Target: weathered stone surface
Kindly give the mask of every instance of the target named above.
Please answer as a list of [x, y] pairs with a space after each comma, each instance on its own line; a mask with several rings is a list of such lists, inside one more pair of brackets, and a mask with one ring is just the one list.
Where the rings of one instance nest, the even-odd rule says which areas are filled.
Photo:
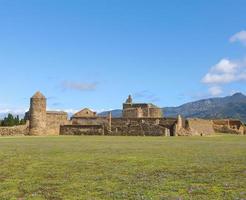
[[218, 120], [213, 120], [214, 126], [214, 128], [216, 132], [225, 133], [236, 134], [241, 135], [245, 134], [245, 127], [241, 121], [240, 120], [228, 119], [216, 119]]
[[150, 103], [149, 104], [145, 103], [134, 103], [133, 104], [132, 99], [130, 94], [128, 98], [126, 101], [123, 105], [123, 112], [122, 114], [123, 118], [159, 118], [163, 117], [162, 109]]
[[78, 112], [73, 115], [74, 118], [83, 117], [96, 117], [97, 113], [92, 111], [93, 110], [87, 109], [89, 108], [86, 108], [82, 109], [82, 110]]
[[30, 101], [30, 109], [28, 113], [26, 114], [26, 118], [30, 119], [29, 135], [39, 136], [46, 135], [59, 135], [60, 133], [60, 126], [62, 125], [69, 124], [68, 118], [68, 114], [65, 112], [50, 111], [46, 111], [46, 100], [45, 96], [41, 93], [40, 92], [36, 92]]
[[234, 127], [234, 129], [229, 127], [230, 126], [227, 126], [223, 125], [225, 126], [214, 125], [214, 130], [219, 133], [223, 133], [234, 134], [241, 135], [245, 134], [245, 128], [244, 126], [240, 126], [239, 129], [235, 129]]
[[57, 112], [47, 111], [46, 114], [46, 133], [49, 135], [59, 135], [60, 133], [60, 126], [63, 125], [69, 124], [68, 119], [68, 114], [65, 112]]
[[104, 135], [104, 130], [103, 126], [99, 125], [61, 125], [60, 130], [60, 135]]
[[114, 135], [141, 136], [161, 136], [172, 135], [174, 123], [175, 123], [176, 119], [169, 119], [161, 118], [157, 119], [149, 118], [137, 118], [133, 119], [119, 118], [113, 118], [112, 121], [111, 133], [108, 134], [110, 135]]
[[114, 118], [110, 115], [106, 117], [100, 117], [96, 115], [96, 113], [86, 108], [77, 113], [69, 121], [67, 113], [63, 112], [46, 111], [46, 99], [44, 95], [38, 92], [31, 98], [30, 105], [30, 110], [26, 115], [26, 119], [30, 120], [30, 125], [28, 130], [28, 124], [24, 127], [4, 127], [0, 128], [0, 135], [27, 135], [29, 129], [29, 135], [60, 135], [58, 134], [67, 135], [106, 135], [149, 136], [181, 136], [204, 135], [212, 135], [216, 130], [220, 132], [226, 132], [236, 134], [246, 134], [246, 127], [238, 120], [213, 120], [215, 121], [200, 119], [183, 119], [180, 115], [176, 118], [163, 118], [161, 109], [152, 104], [140, 103], [141, 104], [132, 103], [132, 99], [130, 95], [127, 100], [123, 105], [123, 118]]
[[10, 127], [0, 127], [0, 136], [21, 136], [28, 135], [29, 131], [29, 124], [27, 123], [26, 125], [22, 125]]
[[214, 134], [213, 121], [211, 120], [207, 120], [195, 118], [193, 119], [187, 119], [187, 123], [186, 128], [188, 136], [189, 135], [210, 135]]
[[46, 133], [46, 99], [43, 94], [39, 93], [41, 92], [36, 92], [30, 101], [30, 109], [29, 113], [30, 117], [30, 129], [29, 134], [32, 135], [45, 135]]

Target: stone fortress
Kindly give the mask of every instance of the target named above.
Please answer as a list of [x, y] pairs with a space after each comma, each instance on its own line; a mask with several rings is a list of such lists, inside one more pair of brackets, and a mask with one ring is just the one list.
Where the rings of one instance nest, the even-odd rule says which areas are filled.
[[0, 135], [27, 135], [34, 136], [57, 135], [92, 135], [137, 136], [186, 136], [197, 135], [201, 136], [214, 134], [216, 132], [220, 132], [238, 134], [246, 134], [246, 129], [242, 122], [238, 120], [223, 119], [217, 120], [191, 119], [183, 119], [180, 115], [175, 118], [167, 118], [163, 116], [162, 109], [150, 103], [133, 103], [133, 98], [129, 96], [123, 106], [122, 117], [117, 118], [113, 118], [110, 111], [106, 117], [98, 116], [97, 113], [85, 108], [75, 114], [68, 120], [68, 113], [64, 112], [50, 111], [46, 111], [47, 99], [41, 92], [37, 92], [30, 98], [30, 108], [25, 117], [27, 123], [24, 125], [13, 127], [0, 127]]

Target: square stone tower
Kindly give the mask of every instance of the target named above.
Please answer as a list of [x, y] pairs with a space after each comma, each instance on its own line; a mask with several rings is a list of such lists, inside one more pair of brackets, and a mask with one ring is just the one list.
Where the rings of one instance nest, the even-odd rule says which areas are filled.
[[162, 118], [163, 116], [162, 109], [151, 103], [133, 103], [133, 100], [130, 94], [127, 99], [123, 105], [123, 109], [122, 114], [123, 118]]

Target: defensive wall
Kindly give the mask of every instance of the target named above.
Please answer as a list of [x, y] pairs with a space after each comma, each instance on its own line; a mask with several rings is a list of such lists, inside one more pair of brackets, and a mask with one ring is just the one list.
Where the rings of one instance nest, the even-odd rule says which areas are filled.
[[201, 136], [214, 134], [216, 131], [220, 132], [238, 134], [246, 134], [246, 127], [238, 120], [225, 120], [223, 119], [219, 120], [189, 119], [185, 119], [180, 116], [176, 118], [166, 118], [162, 116], [162, 110], [153, 104], [139, 103], [132, 103], [132, 99], [130, 95], [127, 100], [123, 105], [123, 117], [119, 118], [112, 118], [109, 112], [109, 116], [103, 117], [97, 116], [96, 112], [89, 110], [91, 109], [86, 108], [74, 114], [72, 118], [69, 121], [67, 112], [49, 111], [46, 110], [46, 99], [44, 95], [38, 92], [31, 96], [29, 113], [27, 111], [25, 118], [28, 122], [26, 125], [13, 127], [0, 127], [0, 135], [4, 136], [19, 135], [98, 135], [109, 135], [144, 136], [192, 136], [199, 135]]
[[21, 125], [10, 127], [1, 127], [0, 125], [0, 136], [23, 136], [28, 134], [29, 130], [29, 123], [28, 121], [25, 125]]
[[192, 136], [198, 135], [202, 135], [200, 136], [206, 135], [210, 135], [214, 134], [213, 123], [213, 121], [211, 120], [207, 120], [195, 118], [196, 119], [187, 119], [186, 126], [187, 130], [189, 130], [189, 135], [194, 135]]
[[104, 133], [104, 129], [102, 125], [61, 125], [60, 130], [60, 135], [105, 135]]
[[46, 114], [46, 133], [49, 135], [59, 135], [60, 133], [60, 126], [63, 125], [70, 124], [70, 122], [68, 120], [68, 114], [65, 112], [47, 111]]
[[229, 119], [215, 119], [217, 120], [213, 120], [214, 125], [213, 127], [215, 131], [216, 132], [223, 133], [236, 134], [241, 135], [246, 134], [246, 128], [244, 124], [239, 120]]
[[177, 120], [174, 118], [116, 118], [112, 118], [109, 124], [109, 118], [105, 117], [97, 117], [99, 118], [91, 117], [84, 117], [78, 118], [73, 116], [71, 125], [67, 125], [61, 126], [61, 135], [69, 135], [67, 134], [76, 135], [76, 134], [83, 135], [91, 135], [94, 130], [96, 135], [133, 136], [167, 136], [174, 135], [173, 130], [174, 132], [174, 126]]

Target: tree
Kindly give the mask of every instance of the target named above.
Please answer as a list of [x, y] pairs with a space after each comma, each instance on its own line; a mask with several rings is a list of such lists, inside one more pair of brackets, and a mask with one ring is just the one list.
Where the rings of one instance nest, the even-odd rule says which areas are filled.
[[8, 114], [7, 118], [6, 116], [1, 122], [0, 120], [0, 125], [3, 126], [9, 126], [22, 125], [26, 123], [24, 119], [21, 119], [20, 121], [18, 114], [15, 118], [12, 114]]

